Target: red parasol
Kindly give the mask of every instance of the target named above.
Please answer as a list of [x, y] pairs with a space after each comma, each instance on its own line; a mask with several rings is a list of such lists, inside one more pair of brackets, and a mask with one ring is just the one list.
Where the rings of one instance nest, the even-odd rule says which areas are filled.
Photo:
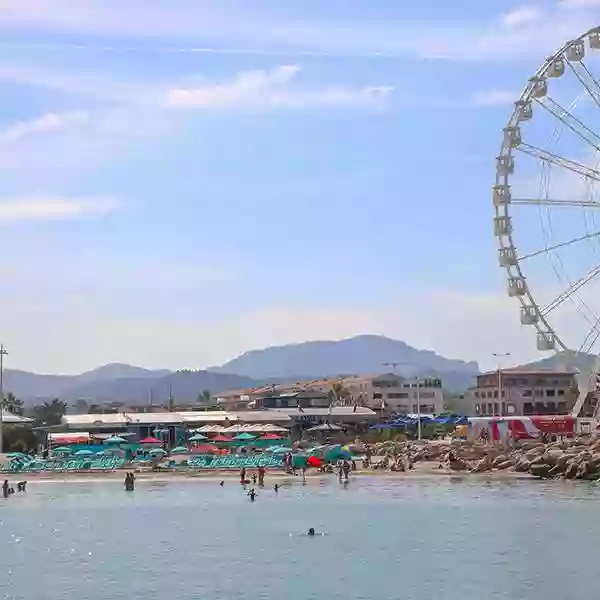
[[156, 438], [152, 437], [147, 437], [139, 441], [142, 444], [161, 444], [164, 443], [160, 440]]
[[212, 443], [213, 442], [233, 442], [232, 438], [221, 434], [217, 434], [215, 437], [211, 438]]
[[258, 439], [265, 440], [278, 440], [282, 439], [282, 437], [276, 434], [272, 433], [267, 433], [263, 435]]
[[217, 446], [212, 445], [207, 444], [203, 445], [200, 445], [192, 449], [193, 454], [194, 453], [219, 453], [219, 448], [218, 450]]
[[322, 466], [322, 460], [315, 456], [310, 456], [307, 461], [307, 465], [313, 467], [317, 468]]

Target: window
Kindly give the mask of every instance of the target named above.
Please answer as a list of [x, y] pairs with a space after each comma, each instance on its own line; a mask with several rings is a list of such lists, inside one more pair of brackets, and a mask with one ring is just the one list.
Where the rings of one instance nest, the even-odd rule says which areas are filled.
[[522, 395], [524, 397], [532, 397], [533, 393], [532, 394], [532, 390], [523, 390]]
[[534, 414], [533, 403], [529, 402], [525, 402], [523, 406], [523, 411], [524, 415], [530, 415]]
[[567, 403], [565, 402], [559, 402], [558, 405], [558, 414], [563, 415], [568, 413], [567, 407]]
[[494, 398], [497, 399], [498, 399], [498, 390], [494, 390], [493, 395]]
[[390, 399], [404, 399], [408, 398], [408, 393], [401, 393], [391, 392], [387, 394], [387, 398]]
[[479, 392], [477, 391], [474, 392], [474, 397], [477, 398], [479, 398]]
[[480, 414], [481, 413], [481, 409], [480, 404], [475, 404], [475, 410], [476, 414]]
[[534, 396], [538, 397], [543, 396], [543, 390], [539, 389], [535, 389], [534, 392]]
[[565, 395], [565, 391], [564, 389], [561, 389], [557, 390], [557, 395], [559, 396], [563, 396]]
[[382, 394], [380, 393], [374, 393], [373, 395], [373, 399], [382, 399]]
[[554, 397], [555, 395], [555, 390], [553, 389], [547, 389], [546, 392], [546, 397]]
[[498, 415], [499, 413], [499, 404], [496, 402], [494, 402], [494, 406], [493, 411], [494, 409], [494, 415]]
[[506, 414], [509, 415], [514, 415], [516, 412], [516, 406], [512, 403], [507, 403], [506, 408]]
[[424, 398], [428, 399], [436, 397], [435, 396], [435, 392], [428, 392], [422, 391], [420, 394], [420, 398]]

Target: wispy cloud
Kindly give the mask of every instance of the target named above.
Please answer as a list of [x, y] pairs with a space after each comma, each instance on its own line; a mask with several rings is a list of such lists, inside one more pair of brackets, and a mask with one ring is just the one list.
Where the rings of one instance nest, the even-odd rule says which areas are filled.
[[17, 142], [32, 136], [43, 135], [60, 132], [69, 127], [83, 123], [89, 118], [89, 113], [82, 111], [71, 111], [62, 113], [50, 112], [34, 118], [17, 122], [0, 132], [0, 143], [4, 142], [6, 143]]
[[540, 7], [533, 5], [524, 5], [505, 14], [502, 18], [503, 23], [511, 27], [516, 27], [533, 23], [540, 20], [543, 16], [543, 12]]
[[[458, 60], [510, 60], [523, 57], [536, 57], [555, 48], [559, 43], [586, 30], [594, 19], [599, 0], [566, 0], [553, 4], [529, 3], [491, 19], [481, 20], [468, 19], [457, 22], [374, 19], [353, 20], [349, 19], [324, 20], [307, 10], [294, 12], [293, 19], [264, 3], [258, 8], [250, 9], [247, 3], [231, 0], [214, 3], [173, 0], [167, 3], [150, 0], [88, 0], [84, 3], [61, 0], [3, 0], [0, 12], [0, 28], [12, 31], [28, 31], [109, 36], [120, 41], [107, 46], [92, 37], [71, 46], [74, 50], [87, 46], [97, 49], [122, 52], [177, 51], [231, 53], [302, 54], [386, 57], [392, 56], [436, 57]], [[190, 46], [182, 48], [172, 47], [173, 42]], [[202, 47], [196, 47], [198, 40], [202, 40]]]
[[105, 214], [111, 212], [117, 208], [118, 204], [114, 198], [107, 197], [81, 198], [34, 197], [28, 198], [0, 199], [0, 222], [5, 222], [39, 220], [57, 220], [78, 218], [90, 214]]
[[489, 90], [481, 91], [475, 93], [471, 98], [471, 105], [478, 107], [489, 107], [509, 105], [518, 99], [518, 94], [512, 91], [496, 89]]
[[169, 108], [211, 108], [222, 109], [239, 107], [284, 108], [301, 108], [339, 106], [379, 106], [391, 92], [393, 88], [385, 86], [358, 88], [334, 86], [312, 89], [306, 89], [294, 84], [301, 67], [293, 65], [282, 65], [270, 71], [258, 70], [240, 73], [227, 83], [194, 87], [185, 87], [173, 88], [167, 92], [165, 103]]

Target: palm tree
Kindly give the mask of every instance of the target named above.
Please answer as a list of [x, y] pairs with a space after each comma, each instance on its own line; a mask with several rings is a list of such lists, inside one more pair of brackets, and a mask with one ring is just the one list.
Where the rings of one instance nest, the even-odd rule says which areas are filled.
[[343, 383], [340, 381], [335, 381], [331, 386], [331, 391], [333, 395], [334, 401], [337, 404], [345, 405], [347, 401], [351, 394], [348, 389], [344, 387]]

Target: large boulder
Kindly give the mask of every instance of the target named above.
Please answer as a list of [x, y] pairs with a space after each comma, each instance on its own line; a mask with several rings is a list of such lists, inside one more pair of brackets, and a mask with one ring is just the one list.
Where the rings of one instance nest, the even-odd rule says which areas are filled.
[[522, 457], [517, 462], [515, 466], [515, 471], [518, 472], [529, 472], [531, 465], [531, 461], [527, 460], [526, 458]]
[[548, 478], [551, 467], [544, 463], [539, 463], [534, 465], [531, 465], [530, 470], [531, 474], [537, 477], [544, 478]]
[[563, 451], [560, 449], [550, 449], [546, 450], [542, 457], [544, 460], [545, 464], [552, 465], [550, 466], [555, 466], [559, 460], [563, 455]]
[[471, 469], [471, 472], [476, 473], [480, 473], [485, 472], [491, 470], [492, 466], [491, 468], [492, 463], [491, 462], [488, 458], [484, 458], [477, 463], [474, 468]]
[[507, 460], [501, 463], [497, 464], [495, 468], [499, 470], [504, 470], [508, 469], [514, 465], [514, 461], [510, 459]]

